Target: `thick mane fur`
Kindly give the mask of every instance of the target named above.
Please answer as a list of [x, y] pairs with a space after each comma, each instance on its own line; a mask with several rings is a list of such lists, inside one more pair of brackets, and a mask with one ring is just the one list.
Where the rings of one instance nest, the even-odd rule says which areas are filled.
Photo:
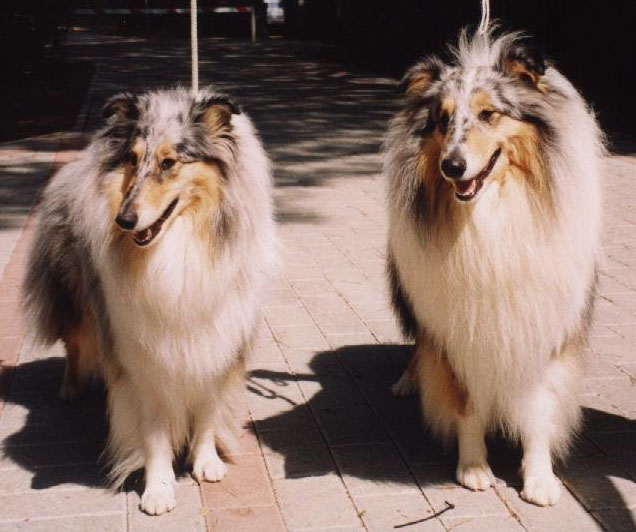
[[[553, 187], [557, 206], [567, 197], [577, 193], [574, 181], [578, 172], [591, 164], [596, 172], [605, 153], [604, 140], [591, 112], [577, 91], [555, 67], [548, 64], [538, 90], [508, 76], [502, 70], [502, 58], [514, 53], [525, 41], [525, 36], [519, 32], [495, 36], [496, 30], [492, 28], [485, 34], [472, 35], [466, 30], [461, 32], [457, 46], [448, 47], [452, 62], [445, 64], [435, 57], [424, 60], [410, 70], [412, 71], [424, 64], [429, 69], [433, 64], [438, 72], [424, 91], [419, 92], [415, 99], [410, 99], [392, 121], [385, 142], [385, 173], [388, 177], [388, 192], [394, 207], [415, 214], [424, 212], [423, 203], [435, 203], [431, 197], [422, 202], [421, 171], [439, 175], [438, 160], [430, 160], [430, 167], [422, 170], [419, 155], [421, 144], [434, 124], [434, 113], [440, 97], [446, 89], [465, 91], [478, 84], [492, 91], [497, 103], [513, 118], [533, 126], [536, 131], [535, 153], [528, 154], [527, 149], [519, 155], [527, 160], [529, 156], [535, 160], [534, 166], [545, 167], [547, 186]], [[530, 143], [517, 139], [518, 148]], [[458, 78], [462, 87], [457, 86]]]
[[[544, 366], [581, 329], [589, 310], [600, 246], [600, 190], [598, 176], [602, 174], [604, 150], [602, 135], [589, 109], [575, 88], [552, 64], [546, 64], [535, 85], [505, 70], [505, 60], [531, 61], [519, 55], [523, 37], [517, 33], [495, 36], [492, 30], [486, 35], [461, 34], [449, 65], [430, 58], [413, 67], [402, 82], [407, 89], [403, 108], [391, 122], [385, 145], [384, 172], [387, 184], [389, 219], [389, 266], [392, 288], [405, 331], [414, 336], [414, 323], [448, 354], [459, 379], [484, 401], [475, 407], [485, 418], [497, 410], [514, 433], [513, 415], [503, 414], [515, 408], [508, 390]], [[488, 92], [496, 107], [521, 128], [504, 147], [509, 163], [501, 184], [486, 183], [481, 197], [469, 205], [455, 201], [440, 174], [438, 148], [433, 136], [441, 100], [450, 93], [456, 101], [481, 88]]]
[[[125, 93], [110, 99], [105, 108], [106, 124], [76, 161], [64, 167], [48, 185], [39, 209], [39, 222], [23, 287], [23, 304], [37, 339], [50, 344], [62, 337], [69, 353], [79, 344], [83, 359], [97, 358], [98, 370], [108, 383], [111, 426], [109, 453], [113, 466], [111, 477], [117, 487], [132, 470], [146, 465], [140, 432], [143, 420], [162, 419], [170, 429], [170, 442], [175, 452], [191, 441], [194, 418], [207, 416], [212, 408], [218, 409], [216, 432], [211, 443], [227, 441], [243, 387], [243, 364], [250, 351], [260, 319], [260, 301], [265, 285], [277, 266], [278, 246], [272, 212], [270, 164], [249, 117], [223, 95], [205, 88], [196, 97], [187, 89], [171, 89], [136, 95]], [[117, 220], [119, 209], [134, 188], [152, 181], [156, 195], [144, 203], [160, 202], [169, 194], [172, 208], [163, 206], [149, 224], [136, 230], [150, 233], [158, 223], [158, 237], [145, 249], [134, 243], [132, 231], [124, 231]], [[163, 146], [169, 146], [174, 173], [162, 168]], [[79, 368], [84, 376], [97, 368]], [[132, 148], [140, 144], [140, 157]], [[146, 510], [160, 512], [147, 503]], [[155, 407], [160, 413], [145, 413]]]
[[495, 482], [486, 457], [485, 433], [499, 429], [524, 445], [522, 498], [539, 505], [555, 504], [559, 496], [559, 484], [552, 471], [550, 455], [563, 454], [580, 417], [577, 396], [581, 358], [593, 305], [597, 266], [600, 256], [600, 179], [603, 174], [603, 138], [589, 108], [569, 81], [518, 33], [496, 35], [492, 29], [484, 35], [462, 32], [448, 64], [432, 56], [411, 67], [402, 81], [404, 105], [391, 122], [385, 145], [384, 174], [387, 182], [389, 223], [387, 269], [394, 308], [406, 336], [417, 340], [414, 357], [403, 377], [393, 387], [399, 395], [418, 388], [425, 420], [440, 438], [457, 437], [459, 453], [456, 480], [470, 489], [485, 489]]

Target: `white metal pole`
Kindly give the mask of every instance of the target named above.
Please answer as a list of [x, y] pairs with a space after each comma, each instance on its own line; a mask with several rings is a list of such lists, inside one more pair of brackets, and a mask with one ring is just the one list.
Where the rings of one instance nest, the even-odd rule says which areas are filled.
[[252, 42], [254, 43], [256, 40], [256, 33], [257, 29], [256, 24], [256, 8], [257, 7], [253, 6], [250, 8], [251, 12], [251, 32]]
[[190, 0], [191, 30], [191, 79], [192, 91], [195, 95], [198, 93], [199, 85], [198, 60], [198, 39], [197, 16], [198, 15], [197, 0]]

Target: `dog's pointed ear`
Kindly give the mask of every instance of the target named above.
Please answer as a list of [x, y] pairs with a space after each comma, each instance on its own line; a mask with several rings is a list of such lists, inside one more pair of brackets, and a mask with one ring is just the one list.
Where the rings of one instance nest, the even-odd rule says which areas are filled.
[[109, 98], [102, 109], [102, 115], [104, 119], [109, 119], [112, 117], [119, 119], [123, 118], [133, 120], [138, 119], [137, 99], [134, 95], [128, 92], [122, 92]]
[[408, 70], [400, 82], [400, 86], [405, 94], [407, 100], [412, 101], [421, 98], [434, 82], [440, 79], [444, 64], [440, 59], [435, 56], [431, 56], [419, 62]]
[[216, 131], [227, 128], [229, 125], [233, 114], [241, 114], [240, 107], [228, 98], [224, 96], [211, 96], [207, 95], [203, 98], [195, 100], [192, 110], [193, 116], [193, 121], [197, 123], [203, 123], [212, 131]]
[[538, 46], [524, 43], [520, 44], [517, 43], [503, 49], [498, 64], [498, 69], [506, 75], [514, 78], [534, 88], [538, 88], [542, 77], [545, 73], [547, 65], [545, 56], [543, 50]]

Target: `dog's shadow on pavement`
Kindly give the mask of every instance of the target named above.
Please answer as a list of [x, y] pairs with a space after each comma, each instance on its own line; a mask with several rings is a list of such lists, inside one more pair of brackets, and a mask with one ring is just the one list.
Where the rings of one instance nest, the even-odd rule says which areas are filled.
[[[252, 370], [248, 383], [258, 435], [263, 446], [270, 473], [275, 478], [300, 478], [341, 473], [354, 489], [365, 489], [356, 484], [356, 479], [380, 483], [419, 484], [422, 488], [454, 486], [455, 449], [444, 449], [423, 427], [417, 397], [393, 397], [390, 388], [406, 366], [412, 347], [397, 345], [356, 345], [315, 354], [306, 361], [289, 361], [294, 372], [266, 369]], [[574, 444], [570, 457], [562, 464], [557, 464], [556, 471], [565, 484], [588, 510], [614, 509], [613, 519], [621, 521], [628, 530], [635, 525], [627, 503], [613, 482], [629, 485], [636, 475], [633, 451], [636, 447], [636, 421], [614, 414], [584, 407], [585, 428]], [[489, 443], [489, 459], [495, 475], [520, 491], [521, 485], [519, 473], [521, 454], [519, 447], [506, 442], [501, 438], [493, 438]], [[266, 401], [276, 403], [274, 415], [258, 415], [266, 410]]]
[[[298, 361], [294, 372], [277, 369], [255, 369], [248, 378], [249, 402], [272, 478], [304, 478], [338, 472], [354, 483], [359, 479], [377, 483], [418, 484], [423, 487], [454, 486], [455, 450], [446, 451], [423, 429], [417, 397], [394, 398], [389, 389], [405, 366], [411, 349], [407, 346], [387, 345], [360, 345], [310, 355], [305, 362]], [[15, 369], [0, 421], [0, 467], [6, 480], [1, 482], [3, 490], [46, 489], [62, 485], [107, 486], [106, 471], [100, 458], [107, 436], [105, 393], [100, 385], [93, 386], [83, 397], [72, 403], [64, 403], [56, 396], [64, 368], [64, 358], [55, 357], [23, 363]], [[614, 414], [585, 407], [586, 426], [569, 459], [556, 469], [565, 484], [588, 509], [611, 512], [626, 530], [635, 529], [635, 523], [617, 486], [631, 484], [635, 476], [636, 421]], [[516, 488], [521, 484], [518, 474], [520, 451], [496, 438], [488, 444], [494, 474]], [[138, 474], [126, 483], [126, 490], [140, 488]], [[11, 470], [30, 474], [5, 475]], [[274, 415], [269, 406], [277, 402]]]
[[22, 363], [13, 370], [8, 396], [0, 420], [0, 463], [9, 468], [16, 465], [32, 473], [29, 489], [44, 489], [63, 484], [77, 484], [89, 486], [102, 486], [105, 482], [100, 456], [104, 448], [107, 432], [105, 413], [105, 395], [103, 387], [97, 384], [91, 386], [81, 398], [69, 403], [62, 401], [57, 395], [64, 369], [65, 359], [60, 356]]
[[[108, 489], [109, 464], [105, 451], [108, 432], [108, 424], [106, 414], [106, 392], [102, 382], [92, 382], [82, 396], [71, 402], [66, 402], [57, 397], [65, 366], [65, 357], [51, 357], [24, 363], [14, 369], [6, 402], [0, 421], [0, 470], [11, 471], [18, 467], [31, 473], [29, 481], [18, 474], [18, 485], [11, 481], [6, 486], [0, 481], [0, 490], [47, 489], [62, 485], [78, 485]], [[135, 491], [140, 495], [143, 490], [143, 473], [140, 469], [129, 476], [122, 487], [125, 492]], [[175, 472], [178, 478], [189, 475], [184, 456], [176, 457]]]

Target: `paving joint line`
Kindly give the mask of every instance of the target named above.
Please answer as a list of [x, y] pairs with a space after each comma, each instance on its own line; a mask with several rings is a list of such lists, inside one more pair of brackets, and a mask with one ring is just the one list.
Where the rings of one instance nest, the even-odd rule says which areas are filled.
[[[304, 300], [292, 285], [292, 289], [300, 301], [314, 323], [324, 338], [330, 346], [340, 365], [344, 372], [354, 384], [364, 401], [375, 417], [389, 438], [388, 441], [397, 452], [411, 478], [419, 489], [421, 495], [428, 505], [431, 511], [436, 512], [431, 502], [425, 494], [423, 488], [417, 479], [415, 474], [409, 465], [408, 461], [395, 441], [391, 432], [386, 425], [377, 411], [373, 406], [366, 393], [354, 377], [338, 352], [338, 349], [334, 349], [333, 345], [325, 335], [322, 329], [316, 321], [314, 316], [307, 306]], [[331, 450], [333, 446], [326, 441], [327, 446], [350, 499], [361, 516], [360, 511], [342, 478], [342, 474], [336, 460], [335, 456]], [[323, 430], [322, 425], [317, 421], [324, 439], [326, 440]], [[340, 294], [339, 295], [348, 304], [350, 303]], [[441, 525], [446, 528], [441, 520], [437, 517]], [[301, 392], [304, 398], [304, 393], [301, 387]], [[311, 411], [314, 410], [308, 405]], [[378, 344], [380, 347], [384, 344]], [[366, 524], [363, 524], [367, 530]], [[330, 284], [334, 285], [327, 279]], [[363, 523], [365, 522], [360, 518]]]
[[[353, 508], [356, 512], [357, 517], [363, 528], [368, 531], [367, 525], [361, 517], [361, 512], [354, 500], [344, 480], [342, 471], [337, 461], [331, 445], [326, 435], [326, 431], [313, 408], [311, 407], [304, 391], [302, 387], [298, 386], [305, 405], [308, 409], [317, 426], [323, 441], [326, 446], [332, 461], [333, 468], [337, 475]], [[316, 326], [328, 345], [330, 345], [329, 341], [325, 338], [323, 332], [317, 325], [313, 316], [307, 308], [305, 303], [291, 283], [289, 279], [285, 278], [291, 289], [302, 305], [309, 314], [313, 323]], [[269, 322], [265, 320], [277, 344], [279, 343]], [[280, 350], [290, 371], [291, 367], [285, 353]]]

